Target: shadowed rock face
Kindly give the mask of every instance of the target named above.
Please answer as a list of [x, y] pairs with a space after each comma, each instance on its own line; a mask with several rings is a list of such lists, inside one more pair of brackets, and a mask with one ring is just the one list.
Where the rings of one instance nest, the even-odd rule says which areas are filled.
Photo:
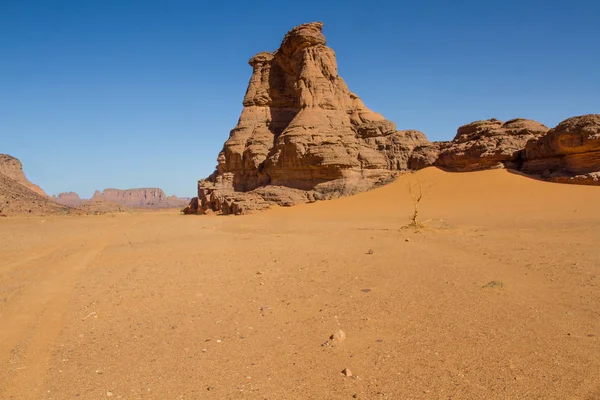
[[557, 182], [587, 184], [598, 185], [600, 177], [600, 114], [590, 114], [567, 119], [548, 132], [548, 134], [528, 143], [523, 152], [524, 161], [522, 171], [528, 174], [539, 175], [543, 178]]
[[32, 183], [27, 179], [23, 171], [22, 164], [18, 159], [7, 154], [0, 154], [0, 173], [9, 178], [24, 186], [30, 190], [42, 196], [46, 197], [47, 195], [39, 186]]
[[[371, 188], [394, 177], [397, 171], [407, 170], [410, 155], [415, 147], [429, 143], [424, 134], [417, 131], [397, 131], [394, 123], [367, 108], [356, 94], [350, 91], [338, 73], [335, 52], [326, 45], [321, 23], [310, 23], [296, 27], [286, 34], [279, 49], [273, 53], [263, 52], [252, 57], [249, 62], [253, 70], [243, 103], [244, 107], [237, 125], [232, 131], [219, 156], [216, 171], [207, 179], [199, 183], [199, 212], [211, 210], [227, 213], [232, 209], [239, 214], [257, 204], [258, 209], [263, 207], [260, 197], [268, 203], [302, 202], [351, 194]], [[263, 197], [264, 191], [256, 189], [277, 186], [283, 200], [275, 196]], [[229, 205], [231, 201], [246, 204], [242, 209]], [[300, 190], [292, 195], [285, 194], [286, 188]], [[253, 192], [246, 195], [239, 192]]]

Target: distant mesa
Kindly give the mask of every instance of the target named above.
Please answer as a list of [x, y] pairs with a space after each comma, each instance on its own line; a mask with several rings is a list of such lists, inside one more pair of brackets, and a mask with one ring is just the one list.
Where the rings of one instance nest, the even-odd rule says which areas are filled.
[[122, 190], [114, 189], [107, 189], [102, 192], [96, 191], [92, 199], [88, 200], [82, 199], [76, 192], [67, 192], [51, 197], [47, 196], [40, 187], [28, 181], [24, 174], [21, 162], [15, 157], [5, 154], [0, 154], [0, 216], [31, 214], [36, 215], [65, 214], [95, 214], [120, 210], [124, 208], [148, 208], [152, 209], [165, 208], [180, 208], [189, 203], [190, 198], [181, 198], [174, 196], [166, 196], [162, 190], [157, 188], [146, 188]]
[[82, 199], [76, 192], [71, 192], [61, 193], [57, 196], [53, 198], [57, 203], [74, 207], [79, 207], [85, 204], [104, 202], [130, 208], [180, 208], [185, 206], [189, 203], [190, 198], [182, 198], [175, 196], [166, 196], [163, 190], [156, 188], [140, 188], [123, 190], [110, 188], [103, 191], [96, 190], [90, 200]]
[[166, 196], [163, 190], [158, 188], [142, 188], [121, 190], [113, 188], [102, 191], [96, 191], [90, 200], [93, 202], [104, 201], [113, 202], [128, 207], [155, 208], [179, 208], [188, 204], [191, 198], [181, 198], [174, 196]]
[[598, 131], [600, 114], [570, 118], [551, 130], [539, 122], [520, 118], [505, 122], [495, 119], [474, 122], [460, 127], [452, 142], [430, 142], [422, 132], [415, 130], [397, 130], [395, 124], [367, 108], [356, 94], [352, 93], [339, 75], [334, 51], [326, 46], [322, 23], [314, 22], [295, 27], [287, 33], [277, 51], [258, 53], [248, 61], [253, 70], [243, 102], [243, 109], [237, 124], [230, 134], [217, 158], [217, 168], [209, 177], [198, 182], [198, 196], [182, 212], [192, 214], [242, 214], [267, 208], [274, 204], [284, 206], [349, 195], [373, 188], [391, 181], [400, 173], [432, 166], [455, 172], [473, 171], [494, 168], [508, 168], [521, 171], [541, 179], [570, 183], [599, 184], [600, 166], [600, 135]]
[[77, 193], [73, 192], [65, 192], [61, 193], [57, 196], [52, 196], [52, 199], [59, 204], [65, 205], [67, 206], [76, 207], [80, 205], [84, 200], [81, 199]]

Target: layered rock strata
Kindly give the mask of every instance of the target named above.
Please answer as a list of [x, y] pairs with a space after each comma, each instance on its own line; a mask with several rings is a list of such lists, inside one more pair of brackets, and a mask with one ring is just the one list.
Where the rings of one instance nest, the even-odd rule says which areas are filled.
[[477, 121], [460, 127], [455, 137], [451, 142], [440, 144], [439, 154], [433, 165], [447, 170], [463, 172], [496, 168], [518, 168], [520, 153], [528, 141], [538, 138], [547, 132], [549, 128], [538, 122], [525, 119], [515, 119], [505, 122], [495, 119]]
[[367, 108], [356, 94], [352, 93], [338, 73], [335, 52], [326, 45], [321, 23], [310, 23], [296, 27], [286, 34], [278, 50], [272, 53], [264, 52], [256, 55], [249, 60], [253, 70], [243, 103], [244, 108], [237, 124], [219, 155], [216, 171], [208, 178], [199, 182], [199, 213], [211, 211], [237, 214], [274, 204], [286, 204], [324, 199], [357, 193], [393, 179], [398, 171], [407, 170], [410, 156], [414, 148], [429, 143], [424, 134], [415, 130], [397, 131], [394, 123]]
[[23, 171], [22, 164], [20, 160], [14, 157], [7, 154], [0, 154], [0, 173], [22, 185], [28, 189], [42, 196], [46, 197], [47, 195], [39, 186], [34, 184], [27, 179]]
[[528, 142], [522, 154], [523, 161], [522, 172], [532, 175], [538, 175], [544, 179], [558, 182], [596, 185], [600, 184], [600, 114], [589, 114], [567, 119], [559, 124], [545, 135], [536, 140]]

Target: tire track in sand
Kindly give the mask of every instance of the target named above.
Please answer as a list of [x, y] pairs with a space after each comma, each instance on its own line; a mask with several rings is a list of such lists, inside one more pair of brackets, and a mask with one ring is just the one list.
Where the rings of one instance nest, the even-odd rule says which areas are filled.
[[[0, 317], [0, 368], [0, 399], [35, 399], [41, 397], [40, 389], [45, 382], [47, 367], [51, 357], [54, 343], [61, 330], [64, 315], [67, 311], [73, 289], [81, 273], [117, 236], [116, 223], [106, 229], [110, 232], [99, 238], [91, 238], [84, 248], [61, 260], [49, 265], [35, 276], [34, 281], [5, 307]], [[52, 262], [51, 254], [48, 254], [49, 262]]]

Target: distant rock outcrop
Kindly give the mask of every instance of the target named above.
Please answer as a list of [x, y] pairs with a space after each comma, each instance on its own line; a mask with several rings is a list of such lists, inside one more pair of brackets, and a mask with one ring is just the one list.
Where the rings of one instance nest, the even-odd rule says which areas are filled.
[[0, 157], [0, 216], [25, 215], [69, 214], [74, 213], [78, 213], [78, 211], [55, 203], [37, 186], [28, 181], [23, 173], [21, 162], [17, 159], [3, 153]]
[[121, 190], [112, 188], [101, 191], [96, 191], [89, 201], [96, 202], [102, 201], [116, 203], [128, 207], [151, 208], [179, 208], [185, 206], [191, 200], [188, 198], [179, 198], [175, 196], [166, 196], [163, 190], [156, 188], [142, 188]]
[[9, 178], [24, 186], [30, 190], [42, 196], [48, 196], [39, 186], [32, 183], [27, 179], [23, 171], [22, 163], [16, 158], [7, 154], [0, 154], [0, 173]]
[[538, 122], [519, 118], [505, 122], [495, 119], [474, 122], [460, 127], [454, 139], [450, 142], [440, 144], [437, 159], [433, 165], [437, 166], [450, 171], [458, 171], [463, 172], [503, 167], [518, 168], [518, 163], [521, 151], [529, 140], [538, 138], [547, 132], [549, 128]]
[[53, 200], [59, 204], [75, 207], [80, 206], [84, 200], [81, 199], [77, 193], [73, 192], [64, 192], [62, 193], [61, 193], [57, 196], [52, 196], [52, 200]]
[[397, 131], [394, 123], [367, 108], [356, 94], [350, 92], [344, 81], [338, 74], [335, 52], [327, 46], [322, 30], [323, 24], [315, 22], [298, 26], [286, 34], [279, 49], [273, 53], [263, 52], [252, 57], [249, 62], [253, 70], [243, 103], [244, 107], [237, 125], [232, 131], [219, 156], [216, 171], [207, 179], [199, 182], [199, 212], [215, 211], [236, 214], [273, 204], [290, 204], [337, 197], [363, 191], [393, 179], [399, 171], [406, 170], [413, 148], [430, 143], [420, 131]]

